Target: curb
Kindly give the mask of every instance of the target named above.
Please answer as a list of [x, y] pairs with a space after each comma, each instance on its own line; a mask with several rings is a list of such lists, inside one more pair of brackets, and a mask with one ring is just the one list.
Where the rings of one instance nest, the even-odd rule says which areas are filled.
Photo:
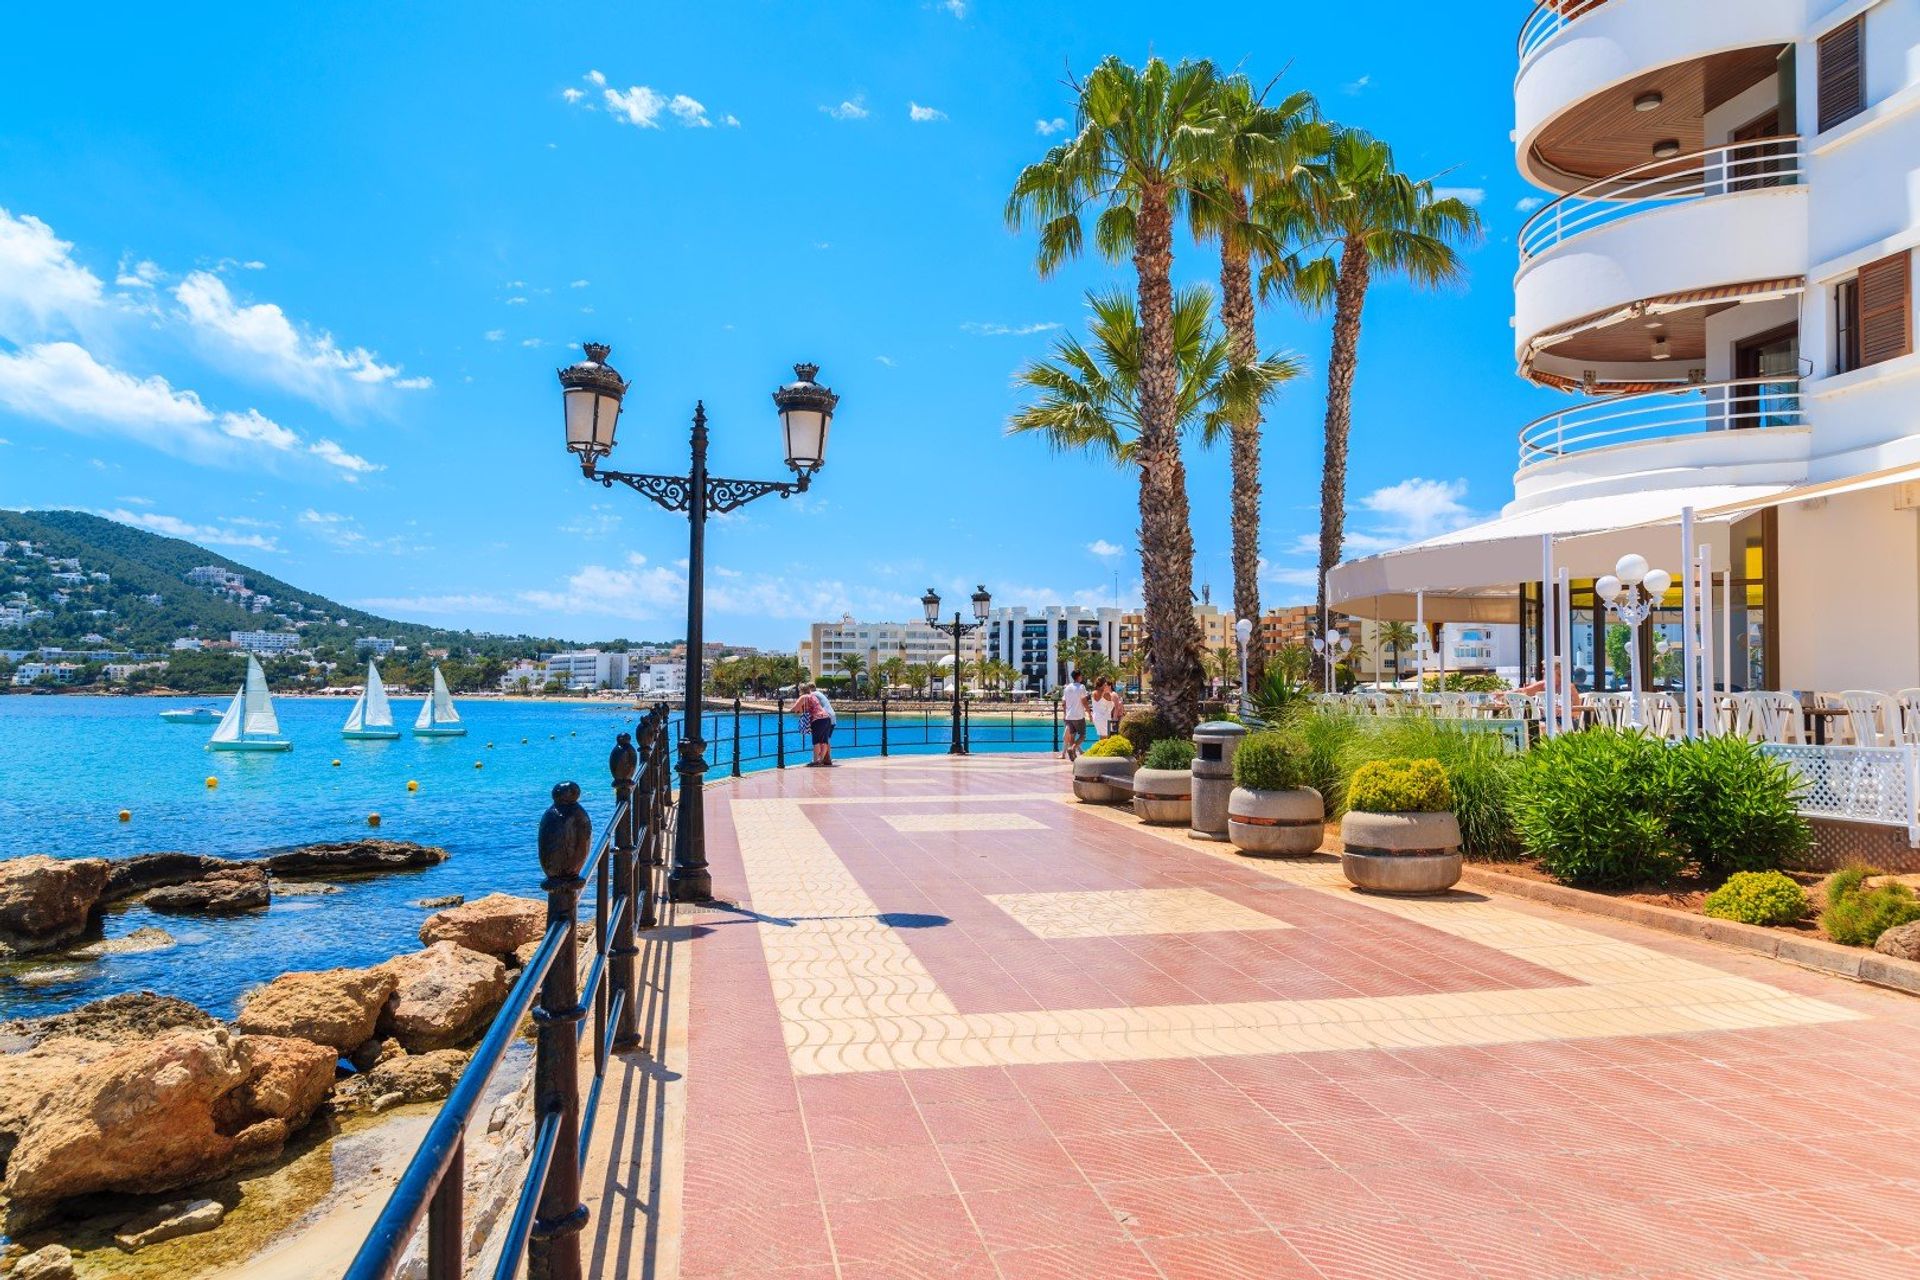
[[1818, 939], [1599, 894], [1468, 866], [1463, 869], [1461, 884], [1656, 929], [1663, 932], [1722, 944], [1824, 973], [1912, 995], [1920, 995], [1920, 963]]

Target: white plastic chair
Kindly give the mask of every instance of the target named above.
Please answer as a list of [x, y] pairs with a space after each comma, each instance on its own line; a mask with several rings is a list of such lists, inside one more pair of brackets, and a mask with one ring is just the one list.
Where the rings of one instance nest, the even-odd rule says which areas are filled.
[[1804, 729], [1804, 712], [1799, 700], [1792, 694], [1776, 691], [1753, 691], [1746, 695], [1750, 718], [1751, 735], [1759, 742], [1804, 744], [1806, 740]]
[[1900, 732], [1902, 741], [1912, 744], [1920, 744], [1920, 688], [1907, 688], [1899, 691], [1895, 696], [1900, 716]]
[[1852, 744], [1858, 746], [1894, 746], [1901, 742], [1901, 721], [1899, 706], [1887, 694], [1866, 690], [1848, 690], [1838, 695], [1838, 703], [1847, 713], [1846, 719]]
[[1641, 694], [1642, 727], [1649, 733], [1671, 741], [1679, 738], [1681, 718], [1678, 699], [1672, 693], [1655, 691]]

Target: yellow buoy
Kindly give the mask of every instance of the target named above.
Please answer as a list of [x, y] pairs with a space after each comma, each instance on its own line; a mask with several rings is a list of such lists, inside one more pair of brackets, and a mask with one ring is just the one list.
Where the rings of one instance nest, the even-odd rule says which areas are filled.
[[341, 761], [336, 758], [331, 761], [332, 767], [341, 767]]
[[381, 815], [376, 812], [368, 814], [366, 822], [369, 827], [378, 828], [381, 824]]
[[407, 790], [410, 792], [417, 792], [419, 789], [419, 783], [415, 780], [410, 780], [407, 784]]
[[123, 823], [129, 822], [132, 816], [129, 810], [123, 809], [118, 812], [118, 820]]
[[208, 776], [205, 780], [205, 786], [210, 789], [218, 788], [219, 783], [217, 777], [213, 776]]

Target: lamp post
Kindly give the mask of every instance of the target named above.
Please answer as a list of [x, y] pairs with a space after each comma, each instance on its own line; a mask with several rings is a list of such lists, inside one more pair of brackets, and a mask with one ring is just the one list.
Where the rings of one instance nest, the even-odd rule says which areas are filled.
[[952, 732], [949, 755], [966, 754], [961, 718], [961, 638], [985, 625], [990, 613], [991, 595], [981, 584], [971, 598], [975, 621], [967, 623], [956, 608], [951, 622], [940, 622], [941, 598], [931, 586], [922, 598], [927, 624], [935, 630], [952, 637], [954, 642], [952, 676]]
[[603, 343], [584, 344], [585, 359], [557, 372], [562, 387], [567, 450], [578, 454], [584, 476], [609, 488], [620, 482], [669, 511], [689, 515], [687, 658], [685, 706], [678, 765], [680, 792], [672, 870], [669, 876], [670, 898], [675, 902], [704, 901], [712, 896], [704, 837], [703, 782], [707, 767], [702, 736], [704, 548], [705, 528], [709, 514], [724, 514], [771, 493], [785, 498], [806, 491], [823, 462], [828, 433], [839, 397], [814, 380], [819, 367], [805, 363], [795, 365], [797, 380], [773, 392], [783, 431], [786, 462], [797, 478], [789, 482], [738, 480], [707, 475], [708, 430], [703, 401], [693, 414], [690, 470], [681, 476], [598, 471], [597, 463], [612, 452], [623, 398], [630, 384], [605, 362], [611, 349]]
[[1243, 720], [1250, 718], [1251, 708], [1248, 684], [1248, 647], [1253, 628], [1253, 620], [1242, 618], [1236, 622], [1235, 630], [1239, 651], [1240, 683], [1240, 712]]
[[1315, 636], [1312, 640], [1312, 646], [1316, 654], [1320, 655], [1325, 676], [1324, 691], [1329, 694], [1334, 693], [1336, 684], [1335, 667], [1351, 651], [1352, 641], [1338, 629], [1330, 631], [1326, 637]]
[[1629, 639], [1631, 728], [1643, 728], [1639, 648], [1639, 628], [1659, 605], [1671, 584], [1671, 576], [1667, 571], [1649, 568], [1647, 560], [1638, 554], [1627, 554], [1617, 562], [1614, 573], [1597, 579], [1594, 590], [1609, 611], [1629, 627]]

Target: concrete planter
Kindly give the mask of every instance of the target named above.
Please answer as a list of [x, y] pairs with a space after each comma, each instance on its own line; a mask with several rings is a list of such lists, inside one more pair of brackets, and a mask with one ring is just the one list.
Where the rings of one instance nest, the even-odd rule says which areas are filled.
[[1252, 856], [1302, 856], [1317, 851], [1324, 839], [1325, 806], [1320, 793], [1310, 787], [1278, 791], [1259, 791], [1236, 787], [1229, 797], [1229, 838], [1239, 852]]
[[1138, 764], [1129, 757], [1090, 758], [1083, 755], [1074, 762], [1072, 787], [1075, 797], [1086, 804], [1124, 804], [1132, 795], [1132, 779]]
[[1348, 880], [1360, 890], [1392, 894], [1432, 894], [1446, 891], [1459, 881], [1463, 862], [1460, 848], [1462, 838], [1456, 818], [1451, 812], [1383, 814], [1350, 812], [1342, 820], [1343, 870]]
[[1190, 770], [1159, 770], [1143, 768], [1134, 773], [1132, 781], [1133, 811], [1143, 822], [1154, 825], [1189, 825], [1192, 814], [1191, 794], [1192, 776]]

